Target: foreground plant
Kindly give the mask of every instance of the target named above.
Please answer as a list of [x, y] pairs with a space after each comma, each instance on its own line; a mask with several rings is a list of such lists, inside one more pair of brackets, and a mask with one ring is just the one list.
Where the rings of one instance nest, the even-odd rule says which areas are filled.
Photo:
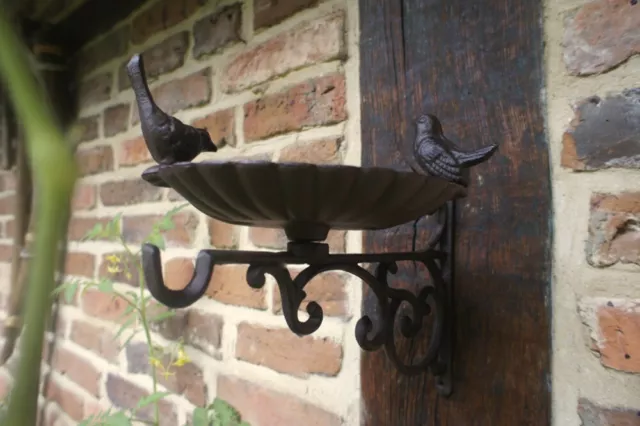
[[54, 115], [52, 107], [29, 62], [28, 50], [19, 37], [14, 25], [7, 15], [8, 8], [0, 7], [0, 81], [6, 88], [17, 117], [23, 129], [27, 155], [34, 174], [36, 217], [35, 226], [36, 232], [33, 247], [33, 257], [30, 263], [27, 283], [28, 295], [24, 304], [23, 330], [20, 344], [18, 372], [9, 400], [6, 417], [0, 420], [7, 425], [33, 426], [36, 422], [38, 409], [37, 402], [41, 374], [40, 362], [46, 325], [51, 309], [50, 291], [56, 277], [56, 271], [64, 260], [64, 250], [58, 249], [66, 234], [72, 194], [78, 171], [73, 154]]
[[[181, 340], [173, 344], [163, 346], [152, 339], [151, 329], [175, 315], [175, 311], [159, 307], [145, 291], [145, 283], [139, 250], [132, 250], [126, 242], [120, 227], [121, 214], [119, 214], [106, 224], [98, 224], [84, 236], [85, 241], [95, 240], [117, 242], [122, 246], [122, 252], [107, 256], [108, 277], [102, 277], [97, 280], [69, 280], [54, 290], [54, 295], [61, 295], [70, 302], [78, 292], [81, 294], [90, 289], [112, 295], [125, 301], [128, 305], [121, 317], [122, 324], [116, 335], [116, 340], [124, 336], [124, 341], [121, 346], [125, 347], [138, 333], [143, 333], [148, 350], [148, 356], [152, 381], [152, 394], [137, 401], [133, 409], [109, 410], [95, 414], [81, 422], [79, 426], [130, 426], [135, 421], [159, 426], [160, 422], [160, 404], [161, 400], [172, 393], [158, 391], [158, 377], [175, 375], [175, 369], [190, 362]], [[216, 399], [210, 406], [196, 408], [192, 414], [192, 426], [248, 426], [234, 409], [222, 400]], [[175, 228], [174, 216], [187, 205], [182, 205], [167, 212], [157, 223], [153, 224], [151, 231], [144, 241], [155, 245], [164, 251], [165, 245], [164, 234]], [[120, 290], [115, 283], [119, 277], [130, 281], [135, 275], [139, 284], [137, 290]], [[149, 408], [153, 410], [153, 416], [148, 415]]]

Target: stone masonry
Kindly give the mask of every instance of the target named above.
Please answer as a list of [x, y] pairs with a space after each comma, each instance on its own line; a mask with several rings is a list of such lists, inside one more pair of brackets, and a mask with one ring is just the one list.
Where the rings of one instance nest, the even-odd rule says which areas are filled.
[[[143, 53], [153, 95], [160, 107], [184, 121], [208, 130], [220, 151], [197, 158], [250, 158], [321, 163], [359, 164], [359, 104], [358, 95], [357, 2], [296, 0], [288, 2], [264, 1], [151, 0], [112, 30], [86, 45], [77, 56], [81, 110], [77, 122], [82, 142], [76, 153], [82, 176], [76, 188], [69, 231], [69, 253], [65, 272], [71, 277], [96, 278], [107, 274], [107, 255], [120, 252], [120, 245], [107, 241], [81, 242], [86, 231], [122, 212], [121, 227], [126, 242], [138, 247], [154, 222], [167, 211], [185, 202], [176, 192], [151, 186], [139, 178], [142, 171], [153, 164], [141, 136], [138, 113], [124, 66], [133, 53]], [[352, 334], [359, 309], [360, 284], [340, 273], [325, 274], [309, 285], [308, 294], [325, 308], [325, 322], [315, 335], [299, 338], [288, 329], [282, 315], [280, 295], [271, 281], [261, 290], [253, 290], [245, 282], [246, 266], [216, 267], [205, 298], [189, 309], [180, 310], [174, 318], [154, 326], [154, 338], [167, 343], [182, 338], [192, 362], [178, 369], [175, 375], [160, 380], [161, 387], [176, 393], [161, 404], [162, 425], [185, 425], [194, 407], [205, 405], [218, 395], [237, 407], [252, 426], [359, 425], [359, 349]], [[101, 408], [130, 406], [151, 390], [146, 343], [138, 336], [123, 346], [123, 338], [114, 338], [126, 306], [123, 300], [90, 289], [67, 304], [60, 301], [55, 331], [47, 336], [40, 415], [44, 426], [73, 425]], [[197, 250], [205, 248], [280, 250], [287, 243], [282, 231], [232, 226], [210, 219], [189, 206], [176, 216], [176, 228], [166, 234], [163, 264], [167, 286], [180, 289], [190, 279]], [[12, 174], [0, 176], [0, 272], [3, 283], [8, 283], [13, 228], [12, 209], [15, 198]], [[360, 251], [358, 233], [331, 232], [330, 242], [333, 252]], [[125, 292], [138, 284], [137, 276], [116, 275], [117, 287]], [[0, 395], [5, 394], [12, 381], [10, 369], [0, 370]], [[2, 305], [6, 304], [7, 286], [2, 287]]]
[[640, 226], [640, 79], [640, 5], [628, 0], [563, 0], [546, 2], [547, 117], [552, 163], [554, 210], [554, 279], [552, 291], [553, 347], [552, 389], [554, 426], [591, 426], [640, 425]]

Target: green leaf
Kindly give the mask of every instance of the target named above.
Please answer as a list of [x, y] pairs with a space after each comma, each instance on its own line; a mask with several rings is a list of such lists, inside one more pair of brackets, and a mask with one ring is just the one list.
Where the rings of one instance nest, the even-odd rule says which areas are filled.
[[226, 426], [236, 426], [241, 420], [239, 413], [229, 404], [222, 399], [216, 398], [213, 403], [213, 408], [215, 412], [217, 421], [218, 419], [221, 425]]
[[64, 292], [64, 300], [68, 303], [69, 303], [73, 302], [73, 298], [76, 294], [76, 292], [78, 289], [78, 283], [76, 282], [68, 286]]
[[134, 409], [134, 411], [136, 411], [147, 406], [148, 405], [155, 403], [159, 401], [163, 398], [171, 394], [170, 392], [157, 392], [150, 394], [150, 395], [139, 400]]
[[69, 281], [63, 282], [52, 291], [52, 296], [55, 297], [62, 293], [66, 292], [68, 287], [70, 286], [74, 286], [75, 285], [77, 289], [78, 281], [77, 279], [72, 279]]
[[102, 223], [97, 223], [97, 224], [83, 236], [82, 240], [92, 240], [97, 238], [103, 235], [104, 231], [104, 228]]
[[120, 226], [120, 220], [122, 216], [122, 213], [117, 213], [111, 221], [108, 222], [105, 229], [104, 236], [112, 240], [119, 238], [121, 233]]
[[207, 410], [201, 407], [198, 407], [194, 409], [192, 416], [192, 426], [210, 426], [210, 421], [209, 416]]
[[156, 231], [151, 233], [147, 239], [147, 242], [157, 246], [160, 250], [164, 250], [165, 248], [165, 244], [164, 237], [158, 232]]
[[161, 232], [169, 231], [170, 230], [174, 229], [176, 225], [171, 217], [165, 217], [160, 221], [159, 221], [157, 225], [157, 229]]
[[98, 290], [105, 293], [112, 294], [114, 291], [114, 284], [111, 280], [104, 278], [103, 278], [98, 282], [97, 286]]
[[128, 416], [122, 411], [121, 412], [117, 412], [112, 415], [108, 417], [104, 420], [104, 426], [132, 426], [132, 423]]
[[183, 204], [178, 206], [171, 209], [167, 212], [165, 213], [164, 217], [172, 217], [176, 214], [181, 210], [189, 206], [189, 203], [185, 203]]
[[74, 281], [69, 283], [65, 286], [64, 293], [64, 299], [66, 303], [70, 303], [72, 302], [77, 290], [78, 286], [78, 281]]

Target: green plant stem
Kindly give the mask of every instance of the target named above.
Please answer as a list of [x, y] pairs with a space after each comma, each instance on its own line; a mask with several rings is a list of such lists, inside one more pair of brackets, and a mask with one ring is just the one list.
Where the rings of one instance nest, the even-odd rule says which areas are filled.
[[[140, 302], [139, 310], [141, 321], [148, 347], [148, 357], [150, 361], [153, 356], [153, 346], [149, 327], [146, 315], [146, 307], [144, 291], [144, 274], [141, 266], [137, 263], [135, 263], [137, 269], [140, 294], [139, 298]], [[155, 365], [151, 364], [152, 388], [154, 395], [157, 391], [157, 374]], [[119, 237], [129, 259], [137, 259], [129, 248], [121, 233]], [[159, 408], [159, 403], [155, 401], [154, 406], [155, 425], [158, 426], [160, 417]]]
[[35, 426], [38, 411], [37, 403], [39, 388], [43, 339], [46, 323], [50, 316], [51, 304], [50, 292], [55, 280], [56, 267], [61, 255], [58, 244], [65, 236], [65, 223], [69, 213], [70, 202], [77, 173], [77, 167], [72, 154], [55, 120], [50, 105], [35, 80], [27, 58], [26, 48], [18, 37], [13, 24], [7, 17], [4, 10], [0, 7], [0, 73], [4, 80], [16, 112], [23, 126], [29, 159], [33, 169], [37, 200], [35, 204], [37, 212], [36, 231], [32, 263], [29, 267], [28, 296], [25, 302], [25, 327], [21, 341], [20, 362], [14, 388], [11, 393], [6, 421], [6, 425]]

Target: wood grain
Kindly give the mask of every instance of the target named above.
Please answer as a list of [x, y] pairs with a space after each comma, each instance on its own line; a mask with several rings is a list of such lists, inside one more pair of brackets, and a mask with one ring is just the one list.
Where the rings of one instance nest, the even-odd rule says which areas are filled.
[[[550, 391], [548, 387], [550, 364], [550, 320], [546, 301], [550, 280], [550, 189], [548, 156], [541, 97], [543, 85], [541, 2], [528, 0], [360, 0], [362, 120], [363, 164], [408, 169], [402, 158], [405, 143], [414, 138], [414, 119], [423, 112], [436, 114], [442, 121], [445, 134], [464, 148], [475, 148], [496, 142], [500, 144], [499, 152], [487, 163], [473, 168], [469, 196], [458, 204], [455, 265], [456, 328], [454, 378], [454, 393], [448, 400], [436, 395], [431, 375], [409, 378], [398, 375], [383, 353], [364, 353], [361, 365], [363, 404], [363, 424], [370, 426], [507, 426], [548, 425], [550, 421]], [[366, 251], [411, 249], [412, 225], [364, 234]], [[403, 265], [392, 284], [415, 289], [415, 267]], [[365, 288], [364, 313], [373, 312], [375, 301]], [[404, 342], [401, 352], [410, 355], [424, 346]], [[420, 226], [418, 243], [426, 241], [428, 230]]]

